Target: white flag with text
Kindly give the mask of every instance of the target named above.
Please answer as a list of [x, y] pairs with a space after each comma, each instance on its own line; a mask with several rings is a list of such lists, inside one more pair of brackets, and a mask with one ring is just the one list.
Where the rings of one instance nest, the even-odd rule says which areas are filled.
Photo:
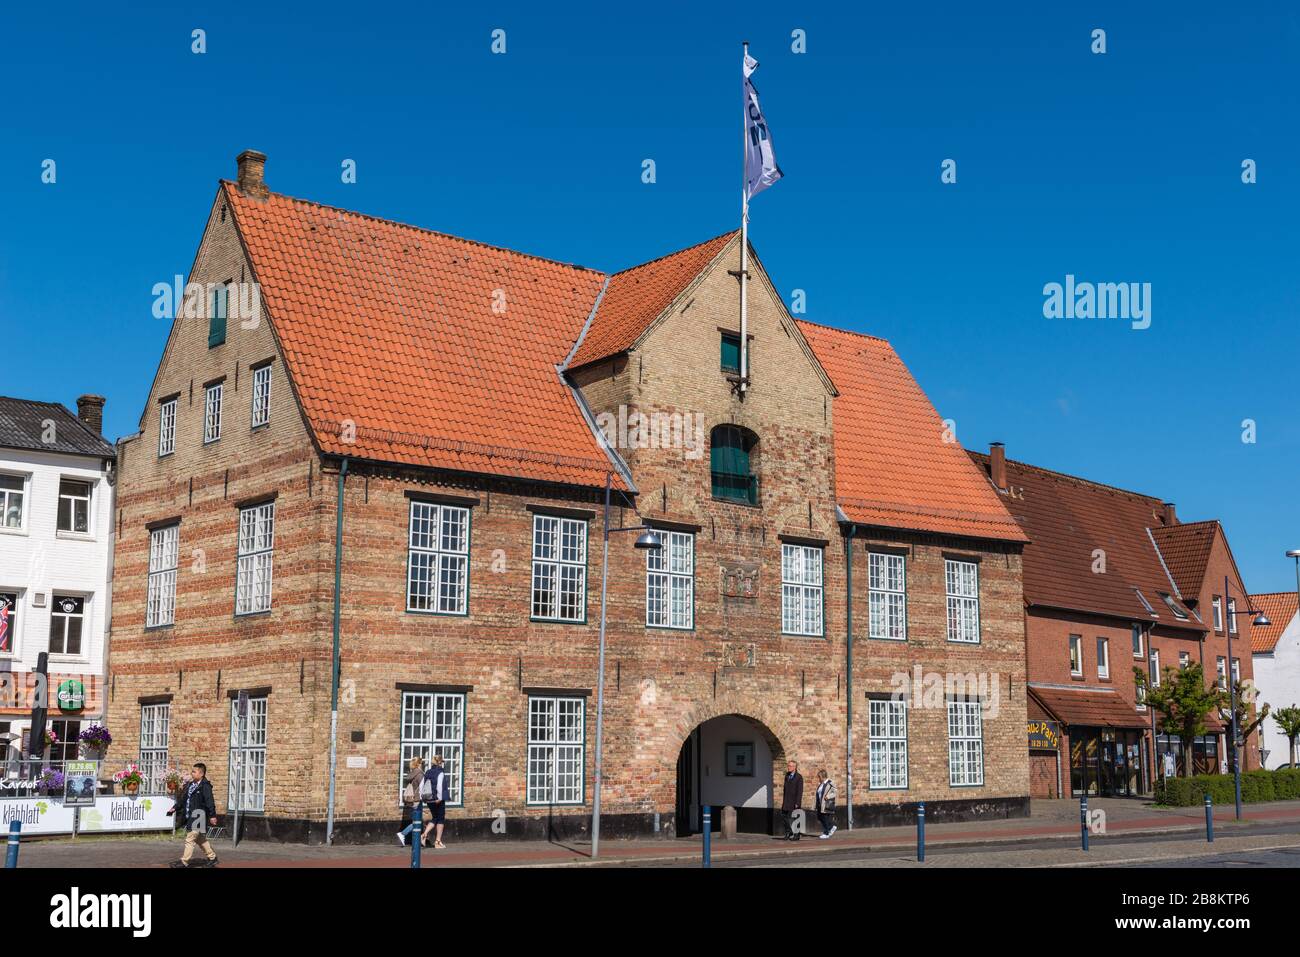
[[766, 121], [759, 104], [758, 96], [750, 78], [759, 65], [753, 57], [745, 55], [743, 63], [743, 85], [746, 135], [745, 165], [747, 196], [752, 197], [781, 179], [783, 174], [776, 162]]

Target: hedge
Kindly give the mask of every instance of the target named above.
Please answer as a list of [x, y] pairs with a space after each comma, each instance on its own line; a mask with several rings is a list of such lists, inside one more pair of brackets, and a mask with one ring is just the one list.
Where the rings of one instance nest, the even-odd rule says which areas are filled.
[[[1235, 804], [1234, 781], [1232, 774], [1203, 774], [1192, 777], [1166, 778], [1157, 782], [1155, 793], [1155, 803], [1170, 806], [1190, 806], [1203, 804], [1205, 795], [1209, 793], [1215, 805]], [[1253, 803], [1277, 800], [1300, 799], [1300, 768], [1274, 771], [1264, 770], [1247, 771], [1241, 774], [1242, 803]]]

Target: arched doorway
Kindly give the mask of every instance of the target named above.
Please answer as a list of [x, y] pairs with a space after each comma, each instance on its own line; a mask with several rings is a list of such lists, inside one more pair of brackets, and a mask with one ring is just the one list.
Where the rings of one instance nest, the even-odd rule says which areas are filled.
[[737, 831], [744, 833], [773, 833], [775, 803], [779, 803], [775, 786], [783, 770], [785, 755], [781, 742], [765, 724], [744, 714], [731, 713], [714, 716], [695, 726], [683, 742], [677, 761], [675, 818], [677, 837], [684, 837], [701, 832], [702, 805], [713, 807], [712, 830], [720, 830], [722, 808], [728, 806], [737, 808]]

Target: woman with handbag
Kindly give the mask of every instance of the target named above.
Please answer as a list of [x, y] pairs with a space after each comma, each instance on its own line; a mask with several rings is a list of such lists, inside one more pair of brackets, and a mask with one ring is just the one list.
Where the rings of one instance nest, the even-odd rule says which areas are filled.
[[416, 804], [420, 799], [420, 788], [425, 775], [423, 758], [417, 756], [411, 758], [408, 764], [408, 772], [402, 794], [403, 815], [402, 820], [403, 828], [397, 834], [397, 839], [402, 846], [406, 846], [406, 839], [416, 827], [413, 817], [413, 810]]
[[820, 839], [829, 839], [838, 828], [834, 823], [835, 806], [837, 799], [837, 790], [830, 778], [827, 771], [823, 769], [818, 772], [819, 783], [816, 793], [816, 812], [824, 833], [820, 834]]

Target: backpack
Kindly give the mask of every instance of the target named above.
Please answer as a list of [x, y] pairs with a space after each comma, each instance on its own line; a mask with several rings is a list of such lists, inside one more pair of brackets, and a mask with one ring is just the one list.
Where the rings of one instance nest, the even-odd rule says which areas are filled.
[[403, 801], [407, 804], [414, 804], [416, 800], [416, 793], [414, 785], [412, 782], [408, 782], [405, 786], [403, 792]]
[[427, 775], [422, 779], [420, 789], [420, 799], [423, 801], [432, 801], [434, 794], [432, 783]]

